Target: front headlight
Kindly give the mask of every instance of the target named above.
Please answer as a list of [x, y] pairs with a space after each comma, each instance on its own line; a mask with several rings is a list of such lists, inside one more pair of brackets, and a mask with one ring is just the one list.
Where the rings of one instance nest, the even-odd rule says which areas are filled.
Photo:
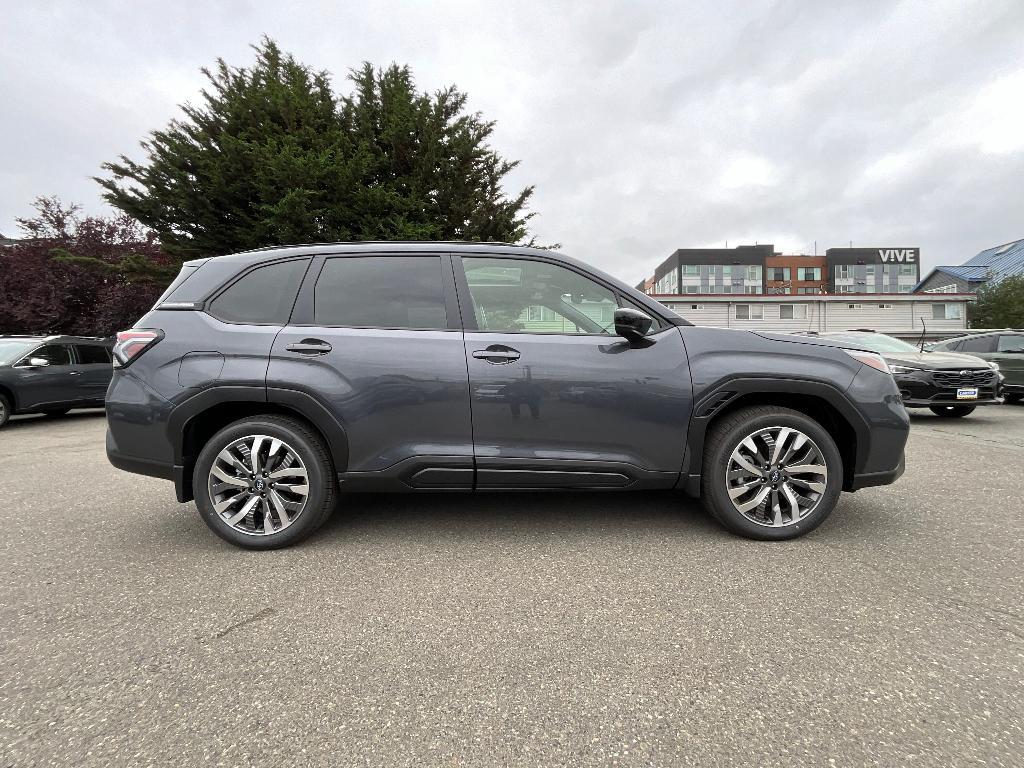
[[898, 365], [892, 364], [894, 365], [890, 365], [890, 370], [894, 375], [907, 374], [914, 373], [923, 369], [908, 366]]
[[842, 351], [866, 365], [887, 374], [892, 372], [882, 356], [876, 353], [864, 351], [847, 349], [844, 348]]

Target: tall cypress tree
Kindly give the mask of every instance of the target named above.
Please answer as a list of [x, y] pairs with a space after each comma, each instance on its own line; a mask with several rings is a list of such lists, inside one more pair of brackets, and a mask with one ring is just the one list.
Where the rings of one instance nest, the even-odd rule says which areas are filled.
[[302, 65], [267, 38], [256, 49], [256, 63], [250, 68], [232, 68], [219, 59], [215, 68], [203, 70], [209, 82], [198, 106], [184, 104], [183, 115], [142, 142], [146, 160], [138, 163], [125, 156], [103, 166], [110, 178], [97, 178], [108, 201], [156, 232], [166, 252], [183, 258], [218, 254], [276, 244], [373, 239], [438, 239], [531, 242], [526, 224], [533, 214], [526, 212], [532, 186], [508, 198], [501, 184], [517, 163], [503, 159], [488, 145], [495, 125], [466, 110], [467, 96], [451, 86], [432, 95], [417, 92], [410, 68], [393, 65], [380, 71], [367, 64], [349, 74], [353, 92], [336, 98], [328, 73]]

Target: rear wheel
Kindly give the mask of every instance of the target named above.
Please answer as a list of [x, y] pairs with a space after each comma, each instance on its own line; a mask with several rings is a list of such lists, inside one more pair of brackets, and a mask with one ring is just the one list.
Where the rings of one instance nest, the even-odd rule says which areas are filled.
[[813, 530], [827, 518], [837, 503], [843, 484], [842, 459], [833, 439], [818, 422], [799, 412], [777, 407], [758, 406], [744, 409], [728, 416], [714, 428], [706, 445], [702, 475], [702, 499], [706, 508], [723, 525], [734, 532], [752, 538], [767, 540], [791, 539]]
[[4, 395], [0, 395], [0, 427], [2, 427], [6, 424], [10, 417], [12, 408], [9, 400]]
[[269, 415], [241, 420], [221, 430], [204, 447], [196, 463], [193, 482], [196, 503], [204, 521], [218, 536], [235, 545], [251, 549], [273, 549], [296, 543], [316, 531], [330, 515], [335, 503], [336, 480], [330, 455], [319, 436], [301, 422], [290, 418]]
[[974, 411], [977, 406], [968, 406], [930, 406], [929, 409], [936, 415], [944, 417], [963, 417], [968, 415]]
[[1023, 398], [1024, 400], [1024, 395], [1016, 394], [1009, 394], [1004, 396], [1005, 403], [1010, 404], [1014, 404], [1019, 403]]

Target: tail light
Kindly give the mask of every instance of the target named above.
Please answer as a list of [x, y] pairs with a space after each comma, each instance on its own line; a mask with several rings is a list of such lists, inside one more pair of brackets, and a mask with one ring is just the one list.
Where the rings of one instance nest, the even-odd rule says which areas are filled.
[[153, 346], [163, 338], [164, 334], [162, 330], [141, 330], [134, 329], [126, 331], [117, 332], [117, 340], [113, 349], [113, 368], [125, 368], [145, 351]]

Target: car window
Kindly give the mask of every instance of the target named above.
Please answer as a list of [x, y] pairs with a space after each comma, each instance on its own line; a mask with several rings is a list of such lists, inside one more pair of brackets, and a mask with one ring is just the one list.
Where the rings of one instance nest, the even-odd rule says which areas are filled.
[[613, 291], [569, 269], [542, 261], [481, 257], [462, 257], [478, 329], [486, 331], [573, 334], [614, 334], [614, 313], [619, 304]]
[[106, 347], [95, 345], [75, 345], [75, 351], [79, 364], [111, 364], [110, 352]]
[[969, 338], [964, 340], [958, 351], [966, 353], [979, 352], [983, 353], [992, 352], [994, 348], [995, 337], [991, 336], [979, 336], [981, 337]]
[[363, 256], [330, 258], [326, 261], [316, 283], [314, 294], [314, 321], [317, 325], [340, 327], [364, 327], [406, 329], [447, 329], [447, 317], [443, 288], [441, 259], [437, 256]]
[[1013, 335], [1003, 335], [999, 336], [997, 352], [1024, 352], [1024, 334], [1015, 334]]
[[308, 264], [308, 258], [271, 264], [254, 269], [232, 284], [213, 301], [208, 312], [222, 321], [233, 323], [283, 325], [287, 323], [301, 282]]
[[29, 342], [13, 340], [4, 340], [0, 339], [0, 364], [5, 363], [12, 362], [18, 359], [32, 348], [35, 342]]
[[66, 345], [58, 344], [49, 344], [39, 348], [25, 358], [25, 363], [30, 358], [41, 358], [47, 360], [51, 366], [66, 365], [71, 365], [70, 349]]

